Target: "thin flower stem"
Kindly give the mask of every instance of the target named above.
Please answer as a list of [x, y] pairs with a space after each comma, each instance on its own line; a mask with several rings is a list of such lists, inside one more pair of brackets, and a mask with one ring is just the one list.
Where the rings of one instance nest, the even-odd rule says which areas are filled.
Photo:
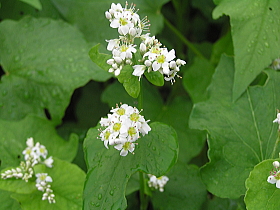
[[280, 128], [278, 131], [278, 137], [275, 143], [271, 157], [272, 158], [274, 158], [276, 150], [277, 147], [279, 142], [280, 142]]
[[164, 17], [164, 21], [167, 26], [172, 30], [183, 43], [187, 46], [199, 57], [206, 59], [203, 55], [189, 40], [177, 29], [165, 18]]
[[[140, 210], [146, 210], [148, 202], [147, 204], [147, 197], [146, 197], [144, 192], [145, 184], [144, 173], [140, 171], [139, 170], [139, 174], [140, 190]], [[142, 78], [140, 81], [140, 92], [138, 98], [138, 108], [140, 111], [143, 107], [143, 95]]]

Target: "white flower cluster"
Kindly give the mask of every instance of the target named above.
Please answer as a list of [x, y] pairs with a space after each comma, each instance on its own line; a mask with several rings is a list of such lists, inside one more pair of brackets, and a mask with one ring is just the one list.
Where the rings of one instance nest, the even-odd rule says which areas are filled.
[[42, 200], [48, 200], [50, 204], [51, 203], [55, 203], [55, 198], [54, 200], [55, 195], [53, 194], [53, 190], [51, 189], [51, 185], [49, 184], [48, 183], [53, 181], [51, 177], [46, 173], [37, 173], [36, 176], [37, 177], [36, 182], [36, 186], [38, 190], [44, 192], [43, 197], [42, 195]]
[[151, 130], [150, 126], [146, 123], [150, 121], [146, 121], [137, 108], [130, 106], [126, 104], [122, 104], [120, 107], [116, 104], [116, 108], [112, 108], [111, 113], [106, 116], [109, 118], [101, 118], [100, 125], [106, 127], [104, 130], [100, 129], [100, 140], [104, 141], [104, 145], [108, 150], [108, 145], [115, 145], [114, 148], [120, 151], [120, 156], [126, 156], [130, 152], [134, 154], [133, 152], [135, 148], [135, 142], [140, 136], [140, 132], [143, 136]]
[[273, 60], [272, 65], [271, 63], [270, 67], [275, 70], [280, 70], [280, 58], [275, 58], [277, 59]]
[[[19, 178], [27, 182], [33, 176], [34, 172], [33, 167], [37, 164], [43, 164], [50, 168], [53, 166], [53, 159], [51, 155], [48, 159], [47, 156], [48, 152], [45, 146], [40, 144], [38, 141], [34, 146], [34, 141], [32, 137], [27, 139], [26, 144], [27, 145], [26, 149], [22, 152], [24, 155], [25, 162], [21, 160], [20, 166], [15, 168], [9, 169], [0, 174], [2, 179], [14, 178], [18, 179]], [[45, 191], [49, 188], [48, 192], [52, 199], [47, 198], [51, 204], [55, 202], [54, 197], [50, 188], [51, 187], [47, 187]], [[43, 196], [42, 200], [46, 199], [43, 194]], [[36, 187], [40, 190], [37, 186], [38, 182], [36, 181], [37, 182]], [[38, 174], [35, 175], [38, 177]]]
[[276, 184], [276, 187], [279, 188], [280, 188], [280, 163], [277, 161], [275, 161], [273, 162], [274, 170], [270, 172], [270, 176], [268, 177], [267, 181], [272, 184]]
[[[132, 65], [134, 70], [133, 75], [139, 77], [139, 81], [145, 71], [149, 72], [154, 71], [159, 71], [163, 75], [165, 80], [173, 83], [181, 65], [186, 65], [185, 61], [178, 59], [175, 62], [175, 50], [168, 51], [166, 47], [161, 47], [162, 44], [154, 37], [156, 36], [151, 37], [149, 33], [145, 34], [142, 34], [143, 31], [147, 31], [150, 25], [146, 17], [141, 20], [135, 9], [135, 5], [132, 4], [130, 8], [126, 8], [128, 4], [123, 8], [120, 3], [116, 4], [112, 3], [110, 10], [105, 12], [105, 16], [110, 22], [110, 26], [113, 28], [117, 28], [120, 35], [118, 39], [107, 40], [108, 43], [107, 50], [112, 51], [112, 58], [106, 61], [111, 67], [108, 72], [114, 72], [115, 76], [118, 76], [125, 65]], [[137, 52], [136, 46], [134, 43], [135, 38], [139, 38], [141, 41], [139, 48], [142, 58], [138, 60], [139, 64], [136, 64], [132, 62], [133, 55]]]
[[159, 189], [160, 192], [163, 192], [164, 191], [164, 187], [169, 180], [170, 179], [166, 176], [162, 176], [157, 178], [155, 175], [148, 174], [148, 175], [150, 179], [148, 182], [148, 186], [156, 189]]

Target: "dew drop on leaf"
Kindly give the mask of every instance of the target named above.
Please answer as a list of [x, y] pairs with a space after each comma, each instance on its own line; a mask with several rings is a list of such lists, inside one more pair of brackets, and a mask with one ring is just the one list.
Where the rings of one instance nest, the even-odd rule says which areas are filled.
[[155, 145], [154, 147], [153, 145], [152, 150], [155, 151], [156, 149]]
[[112, 190], [108, 193], [112, 196], [114, 195], [114, 190]]
[[15, 56], [14, 59], [15, 63], [16, 62], [20, 61], [20, 56]]
[[101, 200], [102, 198], [102, 194], [99, 193], [98, 195], [98, 199]]
[[7, 94], [7, 90], [3, 90], [2, 93], [3, 96], [6, 96]]

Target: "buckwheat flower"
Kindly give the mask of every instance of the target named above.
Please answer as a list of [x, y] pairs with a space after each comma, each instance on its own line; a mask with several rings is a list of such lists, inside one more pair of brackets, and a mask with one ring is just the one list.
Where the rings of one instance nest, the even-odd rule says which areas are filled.
[[35, 154], [33, 150], [34, 146], [34, 141], [32, 137], [30, 138], [28, 138], [26, 142], [27, 148], [24, 150], [23, 150], [22, 154], [24, 155], [24, 159], [27, 160], [28, 160], [30, 156], [36, 156], [37, 158], [36, 152]]
[[144, 73], [146, 69], [146, 66], [144, 65], [134, 65], [133, 68], [134, 70], [132, 74], [135, 76], [138, 76], [139, 78], [139, 82], [141, 78], [141, 77]]
[[110, 112], [113, 114], [107, 114], [107, 118], [101, 118], [100, 123], [102, 127], [105, 127], [105, 129], [99, 129], [100, 132], [99, 137], [104, 143], [104, 146], [108, 149], [110, 145], [114, 145], [114, 149], [120, 150], [120, 156], [126, 156], [129, 152], [133, 153], [136, 143], [133, 143], [136, 141], [142, 136], [146, 135], [151, 129], [144, 117], [140, 113], [140, 112], [137, 108], [130, 106], [126, 104], [123, 104], [119, 107], [117, 104], [116, 108], [112, 108]]
[[162, 48], [161, 52], [160, 52], [159, 56], [156, 57], [155, 60], [152, 65], [154, 71], [156, 71], [160, 69], [161, 68], [164, 74], [169, 74], [170, 71], [169, 66], [169, 62], [175, 58], [175, 53], [174, 49], [168, 52], [169, 51], [165, 48]]
[[113, 39], [109, 40], [106, 40], [107, 43], [108, 41], [107, 50], [111, 51], [115, 48], [118, 48], [120, 43], [120, 40], [118, 39]]
[[129, 153], [128, 152], [134, 153], [133, 152], [135, 149], [135, 144], [131, 142], [127, 141], [127, 142], [122, 143], [115, 146], [113, 147], [116, 148], [118, 150], [120, 150], [120, 154], [121, 156], [125, 156]]
[[45, 173], [38, 173], [36, 174], [37, 180], [36, 178], [36, 183], [47, 182], [52, 182], [53, 181], [51, 177], [47, 175], [49, 174]]
[[149, 174], [148, 175], [150, 179], [148, 182], [148, 186], [152, 188], [159, 189], [160, 192], [163, 192], [164, 191], [164, 187], [169, 180], [170, 179], [166, 176], [162, 176], [157, 178], [155, 175]]
[[124, 35], [128, 34], [130, 28], [134, 27], [134, 25], [131, 21], [132, 15], [130, 11], [124, 11], [120, 13], [115, 13], [114, 15], [115, 17], [110, 24], [110, 27], [114, 28], [118, 28], [118, 32], [122, 35]]
[[277, 123], [280, 124], [280, 113], [277, 113], [277, 117], [274, 121], [273, 119], [273, 123]]
[[43, 162], [47, 167], [52, 168], [53, 167], [53, 163], [54, 161], [51, 155], [50, 157], [44, 160]]
[[35, 146], [34, 148], [33, 146], [33, 150], [35, 154], [39, 157], [44, 157], [42, 158], [46, 159], [48, 152], [45, 146], [40, 144], [38, 141]]
[[273, 163], [274, 169], [270, 172], [270, 176], [268, 176], [267, 181], [268, 182], [272, 184], [276, 184], [276, 187], [279, 188], [280, 188], [280, 169], [279, 167], [280, 165], [278, 161], [274, 161]]

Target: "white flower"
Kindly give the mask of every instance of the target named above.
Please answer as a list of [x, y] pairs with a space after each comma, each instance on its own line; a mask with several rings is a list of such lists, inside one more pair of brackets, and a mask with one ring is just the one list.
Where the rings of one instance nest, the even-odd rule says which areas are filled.
[[53, 167], [53, 161], [54, 163], [52, 156], [50, 156], [50, 157], [44, 160], [43, 162], [46, 166], [50, 168]]
[[37, 180], [36, 178], [36, 183], [48, 182], [52, 182], [53, 181], [51, 177], [47, 175], [49, 174], [45, 173], [38, 173], [36, 174]]
[[132, 74], [135, 76], [138, 76], [139, 77], [139, 81], [141, 77], [144, 73], [146, 69], [146, 66], [144, 65], [134, 65], [133, 68], [134, 70]]
[[114, 28], [118, 28], [118, 32], [122, 35], [126, 35], [129, 31], [130, 28], [134, 27], [134, 25], [132, 21], [131, 20], [132, 16], [131, 11], [124, 11], [120, 13], [115, 13], [114, 15], [115, 17], [110, 24], [110, 27]]
[[160, 54], [155, 59], [155, 60], [152, 65], [154, 71], [156, 71], [160, 69], [161, 68], [164, 74], [169, 74], [170, 71], [169, 66], [169, 62], [175, 58], [175, 53], [174, 49], [168, 52], [166, 48], [163, 48]]
[[169, 180], [170, 179], [166, 176], [162, 176], [157, 178], [156, 176], [149, 174], [148, 175], [150, 179], [148, 182], [149, 187], [152, 187], [156, 189], [159, 189], [160, 192], [163, 192], [164, 191], [164, 187]]
[[40, 144], [38, 141], [35, 146], [34, 148], [33, 146], [33, 150], [35, 154], [39, 157], [44, 157], [42, 158], [46, 159], [48, 152], [45, 146]]
[[280, 58], [276, 58], [275, 61], [274, 59], [271, 65], [271, 69], [272, 68], [275, 70], [279, 70], [280, 68]]
[[117, 149], [117, 150], [121, 150], [120, 155], [122, 156], [126, 156], [128, 153], [128, 151], [132, 153], [133, 153], [133, 152], [135, 149], [135, 144], [131, 142], [127, 141], [127, 142], [122, 143], [115, 146], [113, 147]]
[[118, 48], [120, 43], [120, 40], [118, 39], [112, 39], [110, 40], [105, 40], [108, 42], [107, 49], [107, 50], [111, 51], [115, 48]]
[[280, 124], [280, 113], [277, 113], [277, 117], [273, 122], [273, 123], [277, 123]]
[[275, 184], [276, 182], [276, 187], [279, 188], [280, 188], [280, 180], [275, 178], [276, 177], [272, 175], [268, 177], [267, 181], [272, 184]]
[[101, 118], [100, 125], [106, 128], [103, 130], [99, 129], [100, 133], [99, 135], [101, 140], [104, 142], [104, 146], [108, 149], [108, 145], [115, 145], [115, 149], [121, 150], [120, 155], [125, 157], [129, 152], [133, 152], [135, 148], [135, 144], [134, 142], [140, 138], [140, 133], [143, 136], [148, 133], [151, 129], [144, 117], [142, 116], [137, 108], [130, 106], [126, 104], [123, 104], [119, 107], [118, 105], [109, 112], [113, 113], [106, 116], [109, 118]]

